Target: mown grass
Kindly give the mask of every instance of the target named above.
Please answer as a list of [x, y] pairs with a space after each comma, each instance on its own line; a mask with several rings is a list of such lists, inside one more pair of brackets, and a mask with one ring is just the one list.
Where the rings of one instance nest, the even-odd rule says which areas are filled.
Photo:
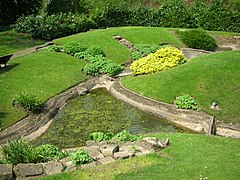
[[5, 68], [0, 69], [0, 112], [0, 116], [1, 130], [9, 126], [25, 116], [26, 112], [20, 109], [15, 108], [12, 104], [15, 97], [24, 91], [34, 93], [40, 98], [44, 101], [66, 89], [80, 82], [84, 81], [87, 77], [81, 70], [86, 63], [77, 59], [66, 54], [61, 53], [39, 52], [13, 59], [9, 61], [9, 66]]
[[184, 44], [173, 35], [169, 32], [167, 28], [149, 27], [121, 27], [119, 28], [110, 28], [102, 30], [97, 30], [84, 33], [81, 33], [66, 37], [54, 40], [54, 43], [62, 45], [68, 42], [73, 41], [85, 44], [89, 46], [92, 45], [99, 46], [105, 53], [108, 58], [119, 64], [124, 63], [128, 61], [130, 57], [130, 51], [113, 39], [113, 36], [117, 35], [121, 35], [121, 36], [129, 41], [134, 44], [147, 44], [158, 45], [163, 43], [167, 43], [179, 47], [184, 47]]
[[224, 180], [226, 179], [237, 180], [240, 176], [240, 172], [238, 166], [240, 159], [240, 141], [237, 139], [226, 138], [192, 134], [160, 134], [155, 136], [162, 138], [170, 137], [170, 147], [162, 151], [165, 157], [155, 154], [139, 157], [135, 157], [130, 159], [117, 161], [113, 163], [105, 165], [102, 165], [85, 170], [81, 170], [67, 173], [64, 173], [39, 179], [46, 180], [60, 179], [63, 180], [68, 179], [72, 180], [83, 179], [134, 179], [149, 179], [153, 180], [162, 179], [170, 180], [174, 179], [179, 180], [185, 179], [188, 180], [204, 178]]
[[[142, 95], [146, 96], [172, 104], [176, 97], [184, 94], [188, 94], [194, 98], [202, 110], [217, 117], [217, 118], [226, 122], [240, 123], [240, 113], [239, 109], [240, 105], [240, 75], [239, 71], [240, 67], [240, 51], [229, 51], [227, 52], [217, 53], [201, 56], [193, 59], [183, 65], [167, 70], [153, 74], [140, 76], [123, 78], [121, 82], [123, 86], [132, 90]], [[220, 110], [214, 110], [210, 109], [210, 105], [214, 100], [218, 103]]]
[[22, 33], [18, 33], [14, 31], [10, 30], [8, 31], [6, 31], [0, 32], [0, 56], [3, 55], [9, 54], [14, 52], [39, 45], [43, 44], [47, 41], [34, 39], [27, 35]]

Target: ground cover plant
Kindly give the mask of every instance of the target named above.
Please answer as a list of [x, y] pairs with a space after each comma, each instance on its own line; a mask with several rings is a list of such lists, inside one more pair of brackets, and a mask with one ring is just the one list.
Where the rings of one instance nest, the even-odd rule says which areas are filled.
[[47, 177], [39, 178], [43, 180], [62, 179], [93, 179], [149, 179], [150, 176], [153, 179], [198, 179], [202, 178], [215, 179], [230, 179], [237, 180], [240, 175], [238, 169], [237, 165], [240, 159], [239, 155], [240, 145], [239, 140], [235, 139], [201, 135], [191, 134], [160, 134], [155, 136], [160, 139], [168, 137], [170, 140], [170, 147], [163, 150], [159, 154], [155, 154], [128, 159], [94, 167], [84, 170], [76, 171], [67, 173], [63, 173]]
[[22, 33], [18, 33], [10, 30], [11, 31], [6, 31], [0, 32], [0, 56], [8, 54], [21, 50], [35, 46], [40, 45], [45, 43], [47, 41], [36, 39], [34, 39], [28, 35]]
[[16, 97], [16, 96], [21, 94], [21, 92], [26, 92], [30, 93], [35, 94], [44, 102], [51, 97], [61, 92], [70, 87], [87, 79], [86, 75], [80, 70], [86, 65], [86, 62], [82, 61], [63, 53], [47, 52], [38, 52], [13, 59], [8, 63], [10, 64], [8, 67], [0, 69], [0, 103], [0, 114], [1, 130], [9, 126], [25, 116], [26, 116], [27, 112], [19, 108], [13, 107], [13, 101]]
[[[226, 122], [240, 123], [240, 115], [238, 109], [240, 107], [239, 94], [240, 90], [239, 86], [240, 82], [240, 76], [239, 71], [240, 65], [239, 61], [240, 51], [229, 51], [227, 52], [216, 53], [197, 57], [178, 67], [157, 73], [150, 75], [132, 77], [128, 77], [121, 80], [122, 85], [142, 95], [146, 96], [169, 103], [173, 103], [174, 98], [182, 94], [188, 94], [196, 100], [200, 109], [217, 117], [217, 118]], [[219, 106], [220, 110], [213, 110], [209, 108], [213, 102], [217, 102]]]
[[130, 68], [134, 75], [145, 74], [151, 74], [160, 71], [165, 70], [170, 68], [175, 67], [182, 64], [186, 62], [186, 60], [182, 52], [176, 48], [172, 47], [168, 46], [170, 47], [165, 47], [158, 50], [154, 53], [152, 53], [145, 57], [139, 59], [131, 64]]

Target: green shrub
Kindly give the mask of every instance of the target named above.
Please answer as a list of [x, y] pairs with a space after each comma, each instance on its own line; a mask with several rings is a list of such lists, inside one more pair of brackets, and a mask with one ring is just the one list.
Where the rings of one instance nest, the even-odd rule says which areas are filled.
[[89, 75], [95, 76], [99, 76], [99, 68], [94, 64], [87, 64], [83, 69], [84, 72]]
[[61, 151], [60, 148], [57, 147], [53, 145], [49, 144], [45, 144], [41, 145], [37, 147], [36, 147], [35, 151], [36, 149], [37, 154], [41, 155], [45, 160], [46, 161], [50, 158], [58, 158], [60, 159], [65, 157], [68, 156], [68, 153], [64, 152]]
[[143, 57], [142, 53], [138, 52], [139, 51], [135, 51], [131, 53], [131, 57], [133, 60], [137, 60]]
[[82, 52], [78, 52], [74, 54], [74, 58], [75, 57], [79, 59], [85, 59], [85, 57], [89, 56], [84, 52], [86, 51]]
[[43, 103], [40, 98], [39, 99], [36, 95], [26, 92], [22, 92], [18, 97], [17, 95], [16, 102], [19, 104], [23, 107], [26, 108], [26, 109], [31, 111], [36, 112], [40, 111], [43, 106]]
[[82, 52], [84, 52], [87, 48], [86, 46], [79, 43], [73, 42], [69, 42], [65, 44], [64, 43], [63, 48], [64, 52], [73, 56], [77, 53]]
[[7, 145], [3, 145], [2, 148], [2, 154], [6, 162], [10, 163], [15, 165], [21, 163], [33, 163], [42, 162], [44, 161], [44, 157], [36, 153], [35, 149], [27, 142], [22, 140], [23, 139], [19, 139], [14, 141], [9, 141]]
[[196, 102], [195, 101], [191, 96], [187, 95], [183, 95], [176, 98], [176, 107], [182, 109], [190, 109], [199, 110], [199, 109]]
[[186, 31], [179, 31], [180, 37], [183, 43], [185, 43], [188, 47], [198, 49], [209, 50], [207, 51], [212, 50], [217, 46], [216, 40], [209, 35], [208, 34], [208, 33], [202, 30], [188, 30]]
[[143, 137], [136, 135], [131, 134], [127, 131], [125, 130], [115, 135], [114, 138], [119, 139], [121, 141], [135, 141], [140, 139]]
[[112, 62], [105, 64], [101, 69], [104, 73], [112, 77], [113, 76], [117, 74], [123, 69], [122, 66]]
[[98, 141], [98, 142], [106, 140], [111, 140], [112, 139], [114, 135], [111, 133], [96, 132], [92, 133], [90, 135], [90, 140]]
[[93, 161], [94, 160], [90, 157], [89, 156], [84, 150], [80, 149], [75, 152], [71, 154], [71, 159], [74, 166], [76, 166], [88, 163]]
[[84, 52], [87, 54], [93, 56], [102, 55], [104, 58], [105, 54], [101, 49], [100, 47], [96, 46], [91, 46]]
[[146, 74], [153, 73], [174, 67], [184, 63], [186, 60], [182, 52], [176, 48], [172, 47], [166, 47], [160, 49], [154, 53], [148, 55], [148, 56], [141, 58], [138, 60], [133, 62], [130, 67], [134, 75], [142, 74]]
[[105, 61], [106, 58], [101, 55], [93, 56], [89, 55], [85, 55], [84, 59], [85, 57], [85, 61], [86, 60], [91, 63], [94, 63], [98, 61]]
[[31, 36], [49, 40], [81, 32], [85, 32], [92, 28], [96, 28], [94, 21], [90, 18], [82, 15], [69, 13], [68, 14], [58, 13], [60, 14], [56, 14], [48, 16], [47, 15], [39, 16], [31, 15], [26, 17], [22, 17], [17, 20], [16, 24], [12, 26], [17, 32], [27, 33]]
[[44, 49], [43, 50], [43, 51], [50, 52], [60, 52], [62, 48], [59, 46], [53, 45], [48, 47]]

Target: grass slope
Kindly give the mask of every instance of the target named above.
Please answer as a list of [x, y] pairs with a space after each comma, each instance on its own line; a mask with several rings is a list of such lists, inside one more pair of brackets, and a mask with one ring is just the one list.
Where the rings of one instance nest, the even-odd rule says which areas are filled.
[[47, 41], [42, 40], [38, 40], [34, 39], [27, 35], [13, 31], [9, 30], [11, 31], [6, 31], [0, 32], [0, 56], [8, 54], [21, 50], [31, 47], [43, 44]]
[[80, 82], [84, 81], [86, 77], [81, 71], [85, 64], [85, 62], [79, 60], [68, 55], [61, 53], [55, 53], [39, 52], [13, 59], [9, 62], [10, 66], [0, 69], [0, 112], [0, 118], [1, 128], [3, 129], [14, 123], [26, 115], [26, 112], [16, 108], [12, 107], [13, 99], [23, 91], [35, 93], [44, 101], [66, 89]]
[[[214, 115], [219, 119], [228, 122], [240, 123], [240, 113], [239, 109], [240, 105], [240, 75], [239, 71], [240, 67], [240, 51], [229, 51], [227, 52], [217, 53], [198, 57], [191, 60], [185, 64], [172, 69], [149, 75], [125, 78], [121, 80], [122, 85], [142, 95], [146, 96], [172, 104], [176, 96], [188, 94], [194, 97], [202, 110]], [[209, 109], [209, 107], [214, 100], [221, 106], [219, 111]]]
[[93, 45], [101, 47], [104, 52], [105, 52], [107, 57], [117, 63], [123, 63], [127, 61], [130, 57], [130, 51], [113, 39], [113, 35], [120, 35], [125, 38], [129, 41], [134, 44], [148, 44], [157, 45], [161, 43], [167, 43], [172, 44], [178, 47], [182, 47], [185, 45], [173, 35], [169, 32], [167, 28], [147, 27], [123, 27], [119, 28], [110, 28], [102, 30], [97, 30], [84, 33], [81, 33], [54, 40], [54, 43], [62, 45], [68, 42], [73, 41], [82, 43], [88, 45], [88, 46]]
[[159, 156], [155, 154], [118, 161], [110, 164], [97, 166], [86, 170], [82, 170], [66, 173], [62, 173], [57, 175], [41, 178], [43, 180], [48, 180], [59, 179], [63, 180], [92, 179], [129, 179], [133, 180], [146, 179], [156, 180], [161, 179], [171, 180], [173, 179], [180, 180], [184, 179], [187, 180], [198, 179], [202, 176], [203, 178], [224, 180], [226, 179], [237, 180], [240, 176], [238, 165], [240, 161], [240, 142], [238, 139], [234, 139], [218, 137], [211, 137], [203, 135], [187, 134], [171, 134], [165, 135], [157, 135], [158, 138], [163, 138], [170, 137], [170, 148], [165, 149], [161, 152], [171, 158]]

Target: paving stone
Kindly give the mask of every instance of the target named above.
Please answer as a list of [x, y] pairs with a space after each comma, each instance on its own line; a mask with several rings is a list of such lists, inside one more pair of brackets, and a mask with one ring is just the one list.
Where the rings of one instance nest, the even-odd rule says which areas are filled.
[[116, 161], [111, 157], [106, 157], [104, 158], [99, 160], [98, 162], [101, 164], [106, 164]]
[[108, 145], [104, 145], [100, 147], [100, 149], [101, 153], [105, 156], [103, 157], [113, 157], [113, 155], [114, 153], [119, 151], [119, 145], [117, 144], [106, 144]]
[[83, 169], [86, 169], [92, 167], [97, 166], [97, 162], [95, 161], [92, 162], [87, 164], [85, 164], [81, 165], [82, 170]]
[[0, 180], [13, 180], [13, 171], [12, 167], [13, 169], [12, 165], [8, 164], [0, 164]]
[[45, 163], [42, 163], [43, 168], [44, 170], [44, 174], [49, 175], [56, 174], [62, 172], [64, 167], [63, 168], [63, 164], [60, 162], [49, 162]]
[[19, 177], [35, 176], [43, 174], [43, 169], [42, 164], [38, 163], [37, 164], [29, 163], [27, 164], [20, 164], [16, 165], [13, 169], [16, 176]]

